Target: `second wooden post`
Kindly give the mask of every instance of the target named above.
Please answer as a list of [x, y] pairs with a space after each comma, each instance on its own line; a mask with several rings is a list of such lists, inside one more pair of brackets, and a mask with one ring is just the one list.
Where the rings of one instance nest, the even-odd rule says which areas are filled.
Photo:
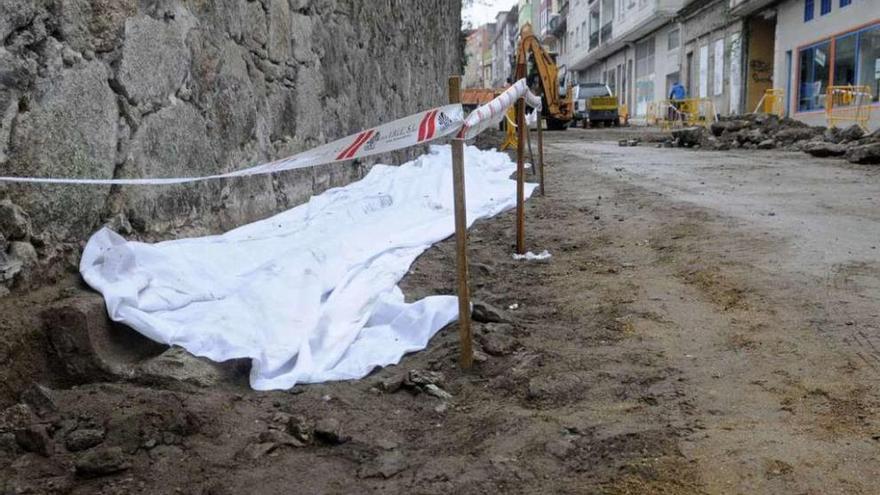
[[[471, 315], [467, 250], [467, 221], [464, 167], [464, 138], [457, 137], [452, 140], [452, 164], [454, 195], [454, 207], [456, 242], [458, 290], [459, 322], [460, 343], [461, 347], [460, 366], [465, 369], [472, 367], [473, 363], [473, 354], [471, 322]], [[460, 76], [451, 76], [448, 83], [449, 103], [461, 103]]]
[[525, 121], [525, 102], [524, 98], [520, 98], [516, 104], [516, 122], [518, 135], [517, 148], [517, 203], [516, 226], [516, 250], [517, 254], [525, 254], [525, 248], [524, 229], [525, 225], [524, 212], [525, 193], [524, 174], [524, 149], [526, 137], [525, 133], [527, 129]]

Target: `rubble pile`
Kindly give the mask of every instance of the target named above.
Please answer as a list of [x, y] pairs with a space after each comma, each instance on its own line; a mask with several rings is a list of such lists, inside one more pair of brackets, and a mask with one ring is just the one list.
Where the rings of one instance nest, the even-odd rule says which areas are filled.
[[724, 117], [707, 127], [691, 127], [673, 130], [671, 139], [667, 139], [665, 146], [673, 146], [724, 151], [735, 149], [758, 149], [765, 150], [776, 149], [788, 151], [802, 151], [816, 157], [842, 157], [852, 163], [863, 164], [880, 164], [880, 130], [868, 134], [855, 124], [843, 129], [839, 128], [814, 127], [793, 119], [761, 114], [749, 114], [742, 116]]

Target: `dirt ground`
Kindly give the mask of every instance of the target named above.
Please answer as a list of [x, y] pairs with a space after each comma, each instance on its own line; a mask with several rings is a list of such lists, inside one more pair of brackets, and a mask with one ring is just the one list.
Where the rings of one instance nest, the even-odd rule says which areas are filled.
[[[469, 233], [473, 297], [501, 309], [503, 322], [474, 324], [480, 349], [477, 367], [466, 373], [457, 368], [457, 325], [442, 330], [427, 349], [360, 381], [296, 387], [290, 392], [251, 392], [244, 374], [210, 389], [184, 384], [158, 386], [121, 382], [69, 386], [47, 355], [35, 314], [46, 302], [81, 289], [74, 276], [38, 293], [0, 300], [3, 337], [0, 360], [5, 372], [0, 406], [14, 405], [20, 392], [34, 380], [53, 389], [33, 440], [7, 437], [0, 451], [0, 493], [193, 493], [197, 494], [302, 493], [842, 494], [880, 494], [880, 169], [793, 153], [766, 151], [718, 152], [617, 146], [617, 139], [640, 134], [635, 129], [547, 133], [547, 196], [531, 198], [527, 206], [527, 246], [532, 251], [550, 250], [550, 261], [513, 261], [513, 211], [477, 224]], [[409, 298], [454, 293], [454, 243], [448, 239], [421, 256], [402, 285]], [[96, 432], [98, 445], [78, 451], [76, 430]], [[425, 392], [426, 380], [452, 395], [446, 399]], [[19, 405], [5, 411], [7, 422]]]

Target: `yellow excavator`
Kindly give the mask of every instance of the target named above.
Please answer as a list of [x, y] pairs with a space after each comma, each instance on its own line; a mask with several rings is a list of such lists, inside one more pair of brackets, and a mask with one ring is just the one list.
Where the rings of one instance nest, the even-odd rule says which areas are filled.
[[515, 74], [514, 80], [529, 77], [529, 55], [531, 55], [533, 73], [536, 73], [542, 90], [540, 94], [543, 98], [543, 113], [547, 120], [549, 129], [558, 130], [566, 129], [574, 117], [574, 106], [571, 87], [564, 88], [565, 96], [560, 95], [561, 91], [558, 76], [558, 68], [556, 62], [544, 49], [539, 39], [534, 35], [531, 25], [527, 23], [522, 27], [517, 52]]

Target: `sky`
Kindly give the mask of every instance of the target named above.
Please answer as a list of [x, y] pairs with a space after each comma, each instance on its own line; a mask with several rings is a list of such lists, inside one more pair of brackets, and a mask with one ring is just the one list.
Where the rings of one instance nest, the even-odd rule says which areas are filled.
[[462, 20], [465, 24], [469, 22], [475, 27], [494, 20], [498, 12], [508, 10], [513, 6], [517, 4], [517, 0], [474, 0], [471, 7], [463, 9], [462, 16]]

